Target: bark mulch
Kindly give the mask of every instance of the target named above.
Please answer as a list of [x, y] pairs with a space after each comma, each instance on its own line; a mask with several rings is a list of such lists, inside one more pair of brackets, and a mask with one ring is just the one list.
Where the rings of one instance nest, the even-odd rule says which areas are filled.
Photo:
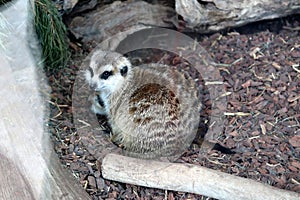
[[[300, 16], [296, 15], [281, 19], [254, 23], [234, 30], [208, 35], [192, 34], [206, 50], [214, 60], [225, 82], [227, 98], [226, 122], [224, 132], [218, 139], [219, 143], [238, 152], [234, 155], [226, 154], [214, 150], [204, 155], [199, 155], [199, 149], [196, 144], [180, 158], [180, 161], [196, 164], [242, 177], [253, 179], [280, 188], [291, 191], [300, 192], [300, 67]], [[73, 123], [72, 108], [72, 87], [81, 62], [89, 52], [79, 47], [73, 52], [71, 61], [66, 69], [53, 73], [48, 73], [49, 81], [52, 88], [51, 113], [49, 125], [55, 149], [61, 161], [73, 174], [93, 199], [208, 199], [199, 195], [172, 191], [166, 191], [148, 188], [106, 180], [102, 178], [100, 167], [95, 158], [85, 147], [78, 132]], [[104, 123], [106, 119], [99, 119]]]

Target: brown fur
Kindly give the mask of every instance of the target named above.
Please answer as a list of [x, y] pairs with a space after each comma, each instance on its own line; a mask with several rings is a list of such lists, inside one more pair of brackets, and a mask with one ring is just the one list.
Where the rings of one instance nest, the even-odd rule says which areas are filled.
[[133, 68], [133, 77], [131, 81], [125, 84], [121, 92], [112, 95], [110, 103], [110, 111], [109, 120], [112, 127], [114, 141], [127, 150], [128, 155], [135, 155], [136, 157], [147, 158], [167, 157], [172, 160], [184, 152], [194, 139], [198, 126], [200, 105], [195, 86], [191, 79], [186, 79], [183, 75], [176, 71], [169, 68], [169, 67], [156, 64], [151, 64]]

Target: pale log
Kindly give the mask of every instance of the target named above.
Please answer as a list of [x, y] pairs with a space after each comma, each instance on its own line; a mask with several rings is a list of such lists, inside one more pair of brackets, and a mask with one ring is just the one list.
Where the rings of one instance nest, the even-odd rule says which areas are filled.
[[[176, 15], [175, 11], [171, 8], [161, 5], [150, 4], [144, 1], [115, 1], [115, 2], [106, 6], [100, 7], [96, 9], [91, 11], [72, 18], [68, 27], [72, 34], [78, 39], [85, 45], [96, 47], [100, 43], [107, 39], [108, 39], [117, 34], [121, 33], [125, 36], [146, 28], [155, 27], [172, 27], [171, 23], [166, 22], [167, 19], [172, 18]], [[112, 40], [112, 46], [120, 42], [120, 40]]]
[[300, 194], [275, 188], [271, 186], [254, 181], [255, 180], [246, 179], [203, 167], [190, 164], [175, 163], [171, 163], [137, 159], [114, 154], [108, 154], [104, 159], [102, 165], [102, 173], [104, 178], [112, 180], [131, 184], [144, 186], [154, 188], [194, 193], [203, 195], [219, 199], [228, 199], [232, 200], [245, 199], [254, 200], [276, 199], [299, 200]]
[[25, 0], [13, 1], [12, 5], [1, 10], [0, 17], [0, 81], [1, 88], [0, 93], [0, 190], [0, 199], [10, 200], [21, 199], [19, 200], [46, 199], [89, 199], [88, 195], [67, 170], [63, 168], [54, 151], [50, 140], [50, 136], [45, 126], [48, 112], [45, 105], [49, 103], [47, 96], [41, 97], [41, 89], [45, 95], [50, 93], [42, 73], [38, 73], [36, 62], [38, 58], [33, 56], [33, 52], [29, 45], [36, 48], [36, 40], [33, 36], [31, 16], [27, 14], [32, 12], [28, 10], [30, 2]]
[[186, 27], [200, 32], [207, 32], [218, 31], [223, 29], [241, 26], [249, 23], [263, 20], [283, 17], [291, 14], [295, 14], [300, 13], [300, 0], [287, 0], [283, 1], [273, 0], [254, 0], [256, 1], [245, 0], [176, 0], [176, 12], [181, 15], [186, 23]]

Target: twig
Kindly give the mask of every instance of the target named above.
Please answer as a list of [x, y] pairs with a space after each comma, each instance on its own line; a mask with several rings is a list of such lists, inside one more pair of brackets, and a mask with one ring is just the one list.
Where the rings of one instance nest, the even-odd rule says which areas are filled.
[[58, 114], [53, 117], [50, 117], [51, 120], [53, 120], [58, 117], [62, 114], [62, 112], [59, 105], [55, 102], [49, 101], [48, 100], [49, 103], [55, 106], [56, 106], [56, 107], [58, 110], [59, 111]]
[[225, 83], [222, 81], [213, 81], [209, 82], [211, 81], [207, 81], [206, 80], [205, 85], [222, 85]]
[[293, 66], [292, 64], [292, 68], [297, 72], [300, 73], [300, 70], [296, 67], [299, 67], [300, 65], [298, 64], [294, 64]]
[[86, 127], [90, 127], [91, 125], [88, 123], [82, 120], [78, 119], [79, 122], [84, 124], [85, 126], [80, 127], [77, 129], [81, 129]]
[[230, 112], [224, 112], [224, 115], [227, 116], [251, 116], [252, 114], [251, 113], [237, 112], [234, 113]]

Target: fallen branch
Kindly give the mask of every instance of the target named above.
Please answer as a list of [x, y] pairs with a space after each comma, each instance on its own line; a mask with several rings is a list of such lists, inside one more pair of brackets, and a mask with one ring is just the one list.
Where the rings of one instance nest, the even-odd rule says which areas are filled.
[[[62, 199], [67, 200], [80, 199], [85, 200], [90, 198], [80, 185], [63, 167], [59, 161], [51, 142], [48, 131], [45, 130], [43, 117], [49, 114], [44, 103], [49, 101], [49, 96], [41, 96], [39, 89], [43, 90], [47, 94], [50, 92], [43, 74], [38, 72], [38, 68], [32, 55], [38, 55], [35, 44], [35, 39], [32, 35], [32, 28], [28, 19], [32, 19], [28, 10], [31, 1], [18, 0], [13, 2], [14, 4], [0, 13], [0, 22], [7, 22], [2, 28], [0, 25], [0, 32], [6, 34], [5, 40], [3, 40], [3, 35], [0, 34], [0, 42], [5, 41], [0, 49], [0, 83], [1, 87], [0, 94], [0, 171], [0, 199], [10, 200], [47, 199]], [[28, 48], [29, 41], [32, 42]]]
[[227, 28], [236, 27], [244, 25], [252, 22], [283, 17], [292, 14], [300, 13], [300, 4], [299, 0], [288, 0], [284, 1], [270, 0], [258, 0], [254, 1], [242, 0], [201, 0], [203, 1], [195, 0], [176, 0], [176, 12], [183, 17], [186, 23], [186, 27], [201, 32], [207, 32], [218, 31]]
[[104, 178], [116, 181], [122, 182], [154, 188], [194, 193], [203, 195], [219, 199], [254, 199], [258, 200], [271, 199], [280, 199], [299, 200], [300, 195], [296, 193], [280, 189], [248, 179], [235, 176], [203, 167], [189, 164], [171, 163], [137, 159], [114, 154], [108, 154], [104, 159], [102, 165], [102, 173]]

